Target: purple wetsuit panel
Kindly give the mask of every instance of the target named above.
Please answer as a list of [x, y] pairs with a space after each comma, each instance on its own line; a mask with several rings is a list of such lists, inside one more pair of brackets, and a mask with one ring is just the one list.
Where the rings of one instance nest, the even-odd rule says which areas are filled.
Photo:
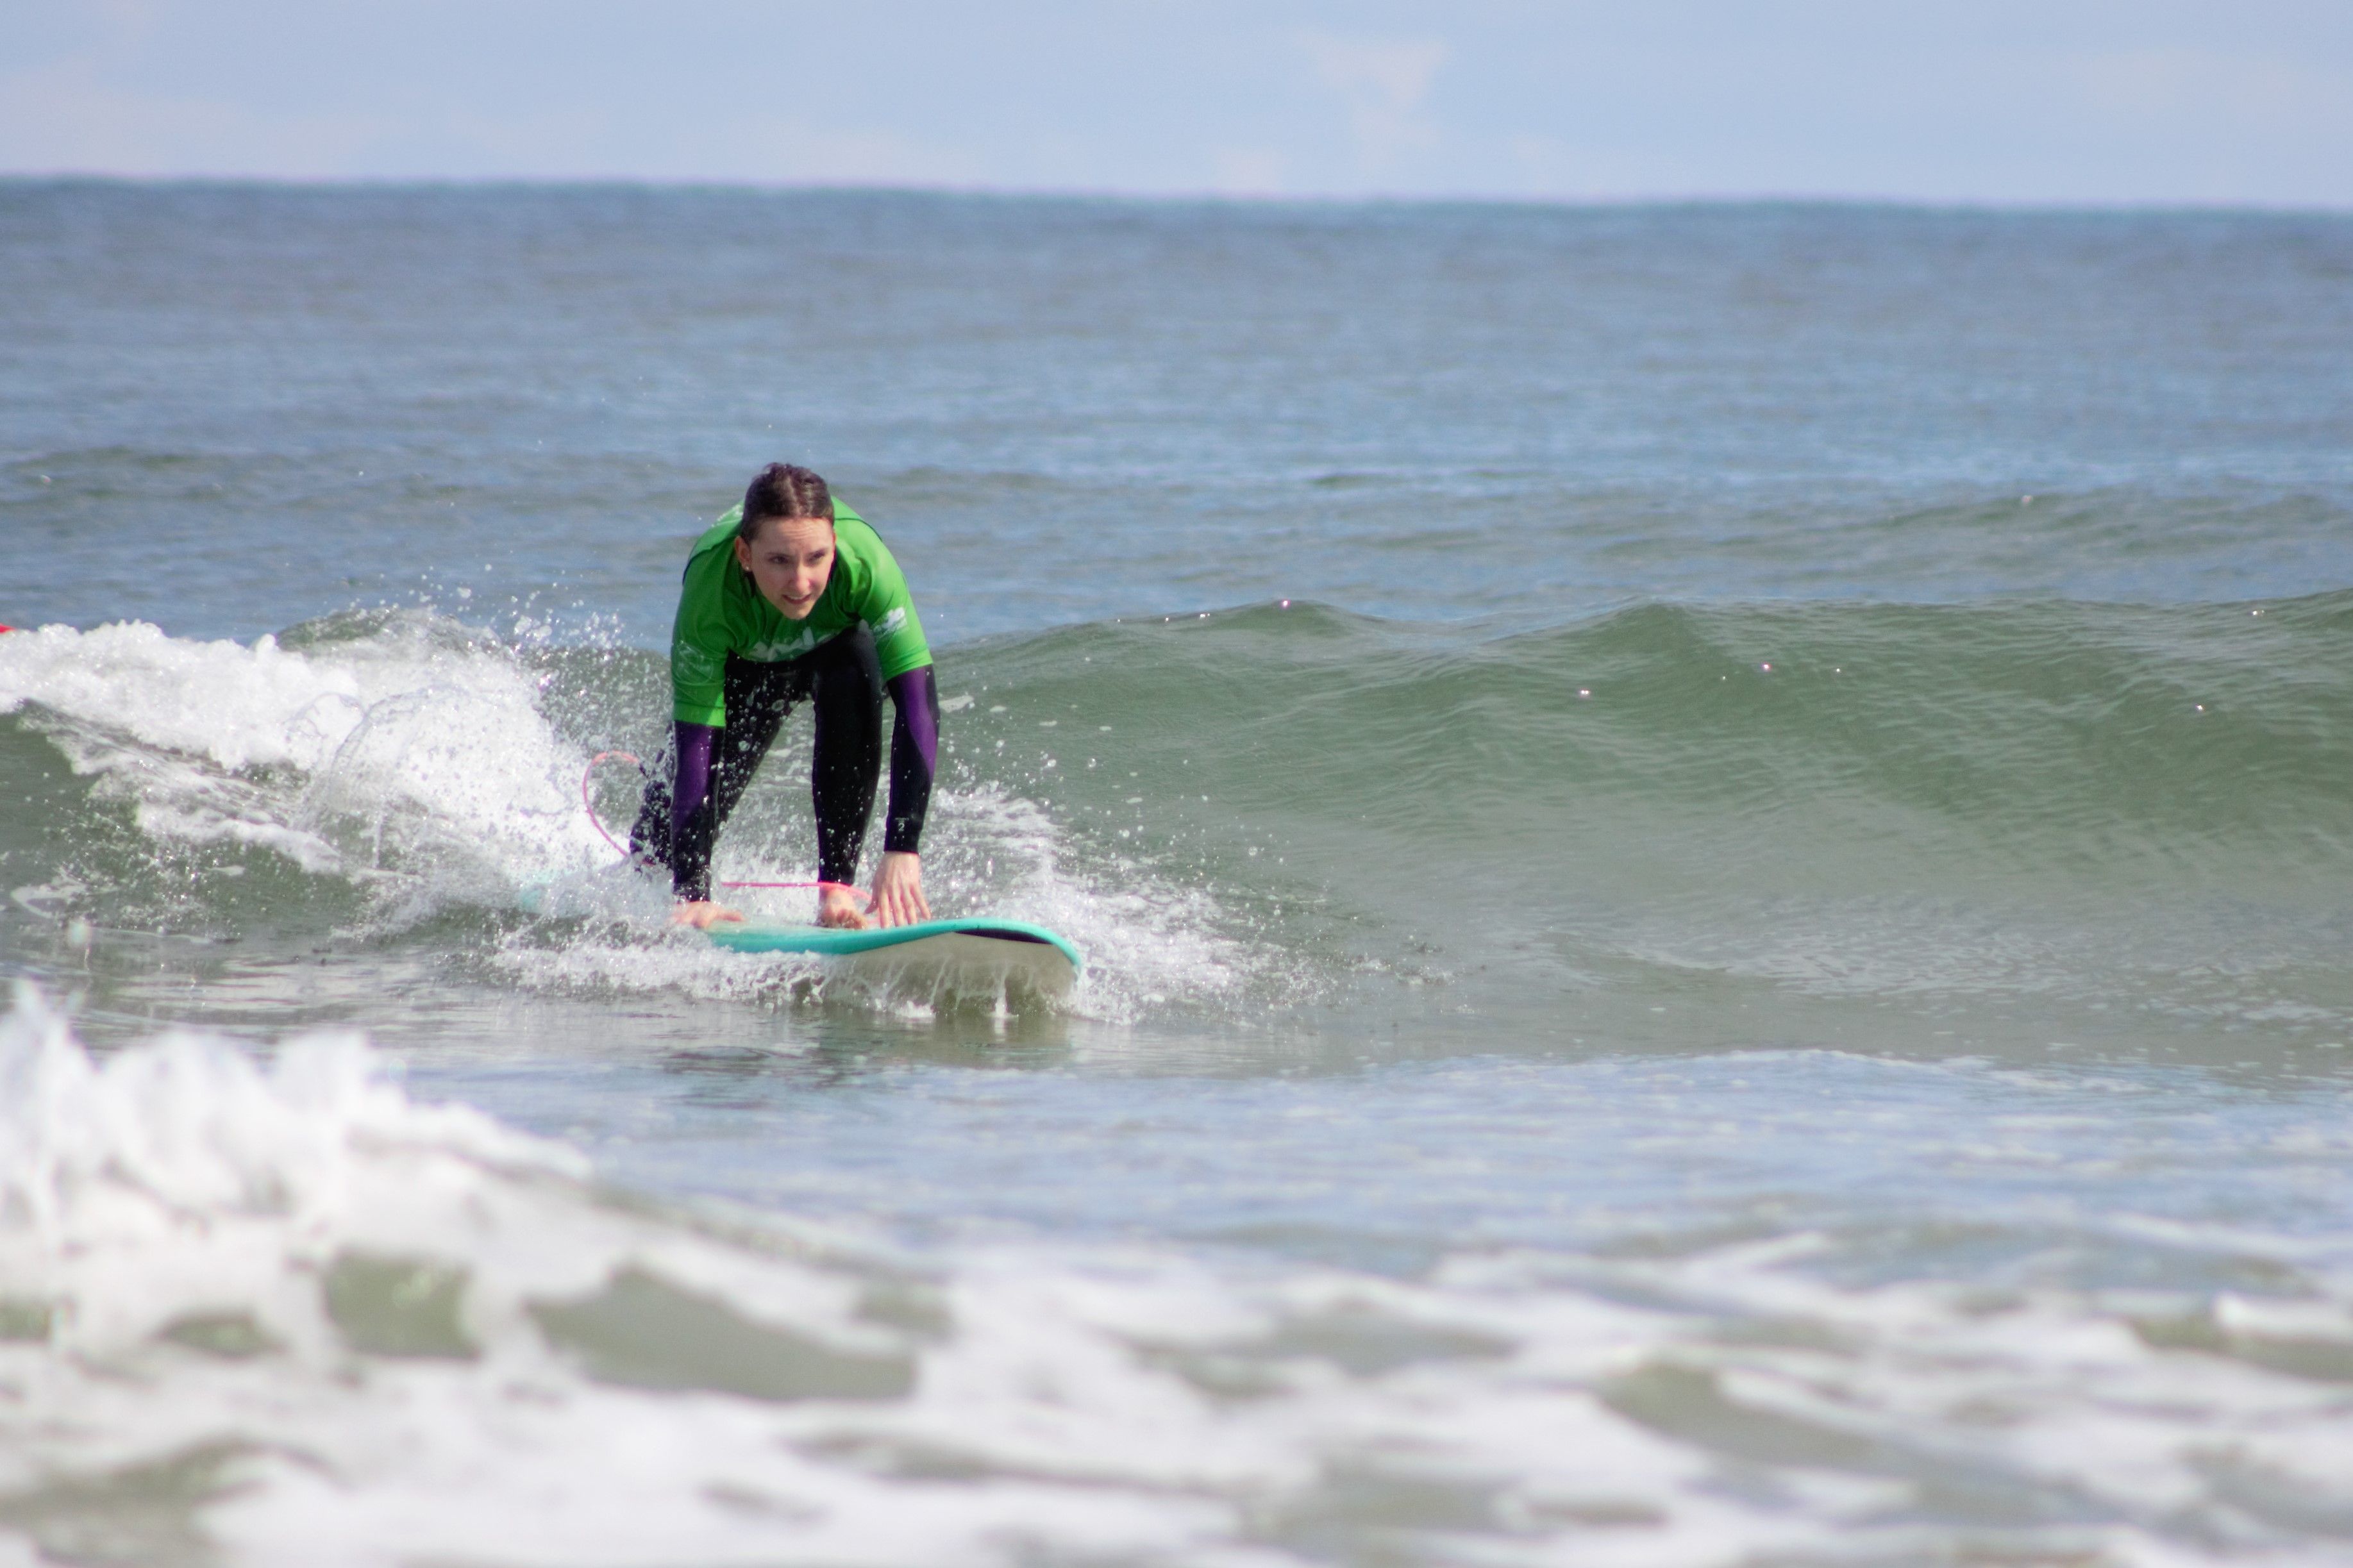
[[722, 731], [713, 726], [681, 721], [675, 724], [675, 772], [670, 802], [671, 843], [682, 840], [687, 822], [709, 795], [714, 743]]
[[895, 710], [891, 756], [891, 781], [884, 837], [885, 851], [917, 853], [936, 766], [939, 708], [933, 667], [925, 666], [893, 678], [886, 683]]

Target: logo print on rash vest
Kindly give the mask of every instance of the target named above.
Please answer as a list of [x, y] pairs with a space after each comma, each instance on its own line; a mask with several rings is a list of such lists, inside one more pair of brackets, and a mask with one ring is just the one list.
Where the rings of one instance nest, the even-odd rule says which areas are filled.
[[818, 640], [813, 630], [806, 627], [793, 640], [771, 642], [756, 645], [745, 650], [743, 656], [754, 661], [773, 662], [789, 658], [808, 651], [817, 646]]

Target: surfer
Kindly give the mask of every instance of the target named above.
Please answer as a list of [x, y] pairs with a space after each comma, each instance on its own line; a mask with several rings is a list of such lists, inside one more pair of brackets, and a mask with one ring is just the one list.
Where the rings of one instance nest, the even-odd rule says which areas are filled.
[[[711, 900], [712, 844], [792, 707], [806, 700], [813, 710], [816, 751], [812, 768], [822, 926], [895, 926], [929, 919], [917, 851], [935, 769], [939, 709], [931, 656], [898, 563], [872, 528], [833, 498], [824, 479], [805, 467], [773, 463], [753, 479], [742, 501], [696, 541], [685, 569], [671, 644], [674, 736], [669, 757], [652, 767], [629, 845], [634, 857], [671, 872], [676, 921], [702, 928], [744, 917]], [[860, 910], [854, 882], [881, 771], [881, 704], [886, 689], [895, 708], [883, 851], [868, 910]]]

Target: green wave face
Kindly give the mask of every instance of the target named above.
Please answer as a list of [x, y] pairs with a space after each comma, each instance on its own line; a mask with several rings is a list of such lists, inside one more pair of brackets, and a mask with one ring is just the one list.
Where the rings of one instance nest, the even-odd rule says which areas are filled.
[[1525, 632], [1415, 628], [1302, 605], [1083, 627], [970, 654], [976, 710], [957, 719], [958, 754], [1042, 797], [1098, 839], [1116, 822], [1272, 910], [1306, 905], [1317, 918], [1267, 921], [1274, 941], [1318, 928], [1339, 952], [1450, 975], [1507, 1035], [1565, 1029], [1607, 994], [1716, 988], [1716, 1005], [1810, 1013], [1820, 999], [2021, 998], [2211, 1018], [2312, 1005], [2334, 1024], [2353, 828], [2353, 595], [2256, 604], [2150, 608], [2031, 601], [1950, 607], [1861, 605], [1634, 605], [1580, 623]]
[[[1604, 1026], [1641, 1031], [1661, 1005], [1712, 1008], [1726, 1031], [1853, 1040], [1855, 1009], [1894, 1006], [1915, 1022], [1966, 1001], [2020, 1007], [2022, 1033], [2084, 1032], [2096, 1013], [2338, 1032], [2353, 817], [2353, 594], [2247, 604], [2147, 607], [2017, 600], [1959, 605], [1643, 603], [1551, 627], [1412, 626], [1299, 604], [1091, 625], [953, 647], [943, 658], [945, 765], [926, 875], [943, 913], [1034, 921], [1078, 942], [1114, 1016], [1261, 1018], [1336, 1005], [1452, 1038], [1550, 1041]], [[661, 662], [628, 650], [509, 647], [431, 616], [375, 615], [307, 625], [265, 651], [107, 628], [19, 673], [0, 727], [0, 787], [26, 805], [0, 821], [14, 918], [296, 948], [334, 933], [361, 951], [465, 964], [486, 944], [584, 941], [577, 921], [516, 937], [514, 888], [536, 877], [600, 878], [614, 858], [579, 807], [579, 774], [593, 753], [659, 747]], [[807, 729], [794, 726], [727, 835], [736, 873], [804, 870]], [[634, 771], [607, 763], [589, 793], [614, 831], [634, 805]], [[112, 659], [119, 690], [68, 677]], [[807, 919], [787, 902], [755, 917]]]
[[[2259, 605], [2147, 608], [2028, 603], [1958, 607], [1819, 605], [1711, 607], [1641, 605], [1571, 626], [1483, 637], [1394, 626], [1306, 606], [1081, 628], [976, 653], [969, 668], [1008, 713], [967, 715], [957, 728], [1050, 754], [1072, 743], [1031, 728], [1048, 714], [1110, 731], [1084, 747], [1118, 777], [1060, 769], [1073, 797], [1099, 805], [1133, 771], [1181, 807], [1188, 792], [1283, 830], [1345, 840], [1349, 857], [1377, 851], [1430, 872], [1592, 898], [1667, 891], [1889, 891], [1971, 886], [2043, 895], [2061, 889], [2327, 887], [2345, 868], [2353, 595]], [[1198, 790], [1166, 787], [1188, 770]]]

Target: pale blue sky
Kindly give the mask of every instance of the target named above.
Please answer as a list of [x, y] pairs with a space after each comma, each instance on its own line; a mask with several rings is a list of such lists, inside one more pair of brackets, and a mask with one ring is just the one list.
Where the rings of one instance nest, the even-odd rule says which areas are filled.
[[1482, 4], [999, 0], [994, 5], [568, 0], [11, 0], [0, 9], [0, 172], [344, 178], [574, 178], [912, 184], [1009, 190], [1561, 198], [1800, 195], [2004, 203], [2211, 203], [2353, 206], [2353, 0], [1979, 0], [1968, 4], [1793, 0], [1789, 3]]

